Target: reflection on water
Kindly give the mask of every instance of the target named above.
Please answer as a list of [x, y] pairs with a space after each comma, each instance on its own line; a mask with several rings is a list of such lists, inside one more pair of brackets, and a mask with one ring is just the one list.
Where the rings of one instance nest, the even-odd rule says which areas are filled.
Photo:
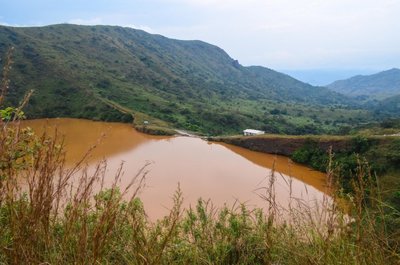
[[89, 161], [95, 162], [103, 158], [111, 157], [116, 154], [134, 149], [144, 143], [159, 139], [166, 139], [166, 137], [159, 137], [138, 133], [132, 129], [130, 125], [119, 123], [114, 123], [98, 122], [80, 119], [61, 118], [59, 119], [40, 119], [23, 121], [23, 125], [33, 128], [38, 134], [42, 134], [46, 129], [46, 133], [53, 134], [56, 128], [59, 136], [64, 137], [64, 141], [67, 151], [67, 164], [72, 164], [80, 160], [83, 156], [92, 146], [96, 145], [96, 148], [91, 152]]
[[292, 162], [290, 159], [284, 156], [280, 156], [269, 154], [263, 154], [259, 152], [254, 152], [244, 148], [236, 146], [223, 143], [219, 143], [224, 146], [230, 150], [244, 157], [255, 164], [269, 169], [274, 167], [276, 171], [286, 175], [294, 177], [315, 188], [323, 192], [327, 191], [326, 190], [326, 181], [325, 174], [322, 173], [309, 168], [303, 165]]
[[[312, 199], [321, 200], [323, 196], [325, 175], [319, 172], [313, 171], [306, 167], [289, 162], [289, 158], [250, 151], [239, 147], [218, 143], [211, 143], [197, 138], [149, 136], [135, 131], [129, 124], [97, 122], [75, 119], [26, 120], [23, 124], [31, 127], [38, 132], [42, 131], [45, 125], [51, 128], [57, 127], [59, 132], [64, 135], [67, 152], [67, 161], [69, 165], [79, 160], [86, 151], [93, 145], [100, 142], [92, 154], [90, 160], [91, 166], [103, 158], [107, 158], [109, 178], [107, 182], [112, 183], [114, 174], [119, 165], [124, 161], [124, 174], [121, 185], [127, 185], [143, 165], [150, 161], [149, 172], [146, 179], [146, 186], [140, 195], [146, 210], [152, 220], [166, 214], [171, 204], [171, 198], [179, 183], [183, 192], [186, 207], [195, 204], [198, 198], [211, 199], [215, 206], [232, 205], [237, 200], [252, 206], [263, 207], [266, 203], [259, 196], [263, 191], [262, 187], [267, 186], [272, 166], [275, 162], [275, 169], [282, 174], [276, 174], [276, 192], [277, 200], [283, 204], [288, 201], [289, 192], [294, 197], [305, 197]], [[291, 192], [288, 185], [290, 181], [287, 175], [294, 177], [291, 183]]]

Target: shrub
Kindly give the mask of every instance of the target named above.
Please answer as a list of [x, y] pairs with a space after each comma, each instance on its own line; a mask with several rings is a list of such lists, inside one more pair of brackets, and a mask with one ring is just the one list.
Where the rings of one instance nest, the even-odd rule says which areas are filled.
[[328, 155], [326, 152], [319, 148], [318, 143], [310, 139], [308, 139], [304, 144], [303, 146], [298, 149], [294, 151], [291, 157], [295, 162], [301, 163], [309, 165], [313, 168], [325, 172], [327, 168], [328, 164]]

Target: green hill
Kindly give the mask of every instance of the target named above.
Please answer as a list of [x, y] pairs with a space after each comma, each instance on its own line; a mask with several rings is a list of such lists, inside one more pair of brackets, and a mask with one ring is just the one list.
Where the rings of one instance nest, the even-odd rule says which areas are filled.
[[372, 99], [382, 99], [390, 97], [396, 95], [400, 95], [400, 69], [393, 68], [389, 70], [381, 72], [371, 75], [360, 75], [347, 79], [333, 82], [333, 83], [327, 86], [329, 88], [340, 93], [351, 96], [365, 96]]
[[381, 116], [383, 115], [387, 116], [391, 116], [394, 118], [399, 118], [400, 116], [400, 94], [399, 94], [380, 100], [372, 100], [365, 103], [365, 107], [369, 108], [372, 111], [374, 111], [375, 115]]
[[66, 116], [104, 120], [129, 120], [129, 116], [119, 112], [133, 113], [137, 124], [146, 119], [153, 123], [211, 134], [235, 133], [246, 127], [261, 128], [269, 132], [286, 133], [316, 133], [335, 130], [342, 125], [365, 121], [370, 119], [368, 111], [353, 109], [354, 101], [326, 88], [308, 85], [286, 75], [264, 67], [244, 67], [219, 48], [201, 41], [186, 41], [176, 40], [134, 29], [110, 26], [82, 26], [64, 24], [42, 27], [19, 28], [0, 26], [0, 54], [4, 55], [10, 46], [15, 47], [11, 87], [8, 98], [9, 104], [16, 105], [26, 91], [35, 88], [35, 93], [29, 104], [27, 112], [30, 118]]

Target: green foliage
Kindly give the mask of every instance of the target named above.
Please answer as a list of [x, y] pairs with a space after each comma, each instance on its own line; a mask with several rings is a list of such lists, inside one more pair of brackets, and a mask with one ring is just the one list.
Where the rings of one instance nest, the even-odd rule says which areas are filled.
[[36, 90], [27, 107], [28, 118], [53, 117], [72, 117], [111, 121], [128, 121], [130, 117], [122, 113], [143, 114], [166, 122], [171, 126], [199, 132], [209, 135], [240, 133], [244, 128], [265, 128], [267, 132], [294, 134], [313, 134], [334, 132], [338, 126], [372, 120], [367, 111], [359, 110], [356, 103], [324, 88], [317, 88], [294, 79], [288, 76], [263, 67], [243, 67], [225, 53], [222, 49], [200, 41], [178, 41], [132, 29], [118, 27], [96, 26], [56, 25], [46, 27], [22, 28], [0, 27], [0, 55], [10, 45], [15, 46], [15, 67], [12, 72], [10, 90], [7, 96], [7, 106], [17, 105], [27, 90]]
[[0, 112], [0, 119], [3, 121], [10, 121], [14, 119], [20, 119], [24, 117], [24, 112], [18, 109], [10, 107], [6, 107], [5, 109], [1, 109]]
[[370, 140], [369, 142], [368, 138], [361, 136], [356, 136], [351, 139], [351, 147], [349, 151], [351, 153], [356, 153], [360, 154], [365, 153], [368, 151], [371, 145]]
[[390, 118], [392, 119], [386, 119], [380, 123], [380, 127], [384, 128], [388, 129], [386, 128], [391, 128], [400, 129], [400, 119], [396, 119]]
[[395, 165], [400, 165], [400, 139], [397, 139], [392, 142], [390, 147], [385, 154], [386, 155], [386, 159], [394, 166]]
[[324, 172], [326, 171], [328, 164], [328, 154], [321, 149], [319, 148], [318, 143], [310, 139], [305, 142], [305, 143], [302, 147], [294, 151], [292, 155], [292, 157], [293, 161], [309, 165], [313, 168]]
[[[341, 184], [347, 193], [348, 192], [352, 191], [352, 182], [357, 174], [358, 165], [361, 163], [366, 163], [374, 174], [383, 175], [391, 170], [398, 171], [400, 170], [400, 139], [379, 139], [358, 135], [348, 140], [342, 139], [343, 143], [348, 142], [346, 143], [347, 147], [334, 153], [334, 166], [339, 172]], [[317, 141], [311, 140], [307, 140], [303, 146], [294, 151], [291, 157], [293, 161], [308, 165], [315, 169], [325, 172], [328, 164], [328, 153], [322, 150]]]
[[[379, 195], [386, 207], [379, 210], [385, 212], [386, 230], [394, 237], [388, 240], [392, 244], [399, 241], [398, 229], [400, 222], [400, 181], [399, 177], [400, 173], [400, 139], [395, 139], [379, 140], [362, 136], [357, 136], [352, 138], [349, 142], [347, 150], [340, 151], [335, 153], [331, 166], [331, 171], [335, 170], [339, 178], [340, 187], [344, 193], [351, 194], [356, 194], [361, 192], [355, 183], [360, 181], [365, 183], [369, 182], [367, 189], [362, 189], [365, 198], [371, 196], [378, 182], [382, 193]], [[292, 156], [293, 160], [300, 163], [306, 164], [318, 170], [325, 171], [328, 160], [326, 154], [318, 146], [317, 142], [307, 141], [305, 145], [294, 152]], [[360, 170], [360, 168], [368, 168], [368, 170]], [[381, 223], [380, 219], [376, 222]]]
[[135, 126], [135, 129], [141, 132], [154, 135], [162, 135], [171, 136], [176, 134], [176, 131], [173, 130], [168, 128], [161, 127], [149, 125], [142, 125], [140, 126]]

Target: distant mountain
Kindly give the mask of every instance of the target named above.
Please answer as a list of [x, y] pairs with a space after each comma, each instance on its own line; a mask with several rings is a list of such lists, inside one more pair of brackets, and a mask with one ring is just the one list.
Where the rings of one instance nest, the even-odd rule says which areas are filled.
[[344, 80], [337, 81], [327, 86], [334, 91], [350, 96], [362, 96], [367, 97], [373, 99], [383, 99], [392, 96], [396, 95], [400, 95], [400, 69], [393, 68], [389, 70], [381, 72], [371, 75], [360, 75]]
[[[354, 103], [349, 99], [324, 87], [315, 87], [297, 80], [287, 75], [262, 67], [244, 67], [219, 47], [200, 41], [186, 41], [176, 40], [134, 29], [112, 26], [83, 26], [63, 24], [43, 27], [20, 28], [0, 26], [0, 55], [4, 55], [10, 46], [15, 46], [11, 88], [8, 97], [9, 104], [17, 104], [27, 90], [35, 88], [35, 93], [29, 104], [27, 113], [31, 117], [80, 117], [105, 120], [119, 120], [125, 118], [116, 113], [115, 109], [133, 114], [136, 118], [144, 115], [156, 118], [177, 127], [210, 133], [237, 132], [246, 127], [266, 127], [269, 131], [292, 132], [296, 127], [292, 118], [276, 120], [276, 113], [292, 112], [299, 116], [304, 115], [310, 119], [298, 118], [305, 127], [305, 121], [313, 123], [320, 111], [316, 108], [327, 108], [333, 105], [349, 106]], [[317, 111], [303, 111], [307, 107]], [[275, 116], [269, 116], [270, 110]]]
[[288, 74], [293, 77], [303, 82], [305, 82], [315, 86], [326, 86], [337, 80], [341, 80], [346, 79], [358, 74], [362, 74], [365, 75], [375, 73], [371, 70], [359, 69], [313, 69], [295, 70], [291, 69], [291, 70], [282, 69], [281, 72]]

